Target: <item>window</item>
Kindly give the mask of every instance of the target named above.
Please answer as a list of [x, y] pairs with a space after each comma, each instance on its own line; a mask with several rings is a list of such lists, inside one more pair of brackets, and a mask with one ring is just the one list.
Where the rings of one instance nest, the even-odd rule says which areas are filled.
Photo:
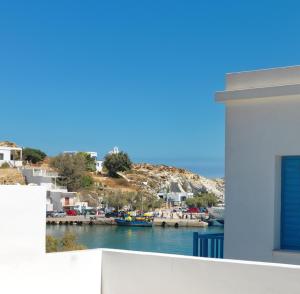
[[0, 153], [0, 160], [4, 160], [4, 154], [2, 153]]
[[300, 156], [282, 156], [281, 171], [281, 249], [296, 250], [300, 250]]
[[70, 204], [70, 198], [69, 197], [65, 197], [65, 206], [71, 205]]

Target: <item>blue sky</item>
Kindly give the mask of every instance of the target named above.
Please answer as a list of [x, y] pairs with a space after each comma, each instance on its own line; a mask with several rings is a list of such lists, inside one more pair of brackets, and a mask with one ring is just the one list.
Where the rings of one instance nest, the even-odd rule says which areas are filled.
[[224, 175], [224, 107], [215, 103], [213, 99], [214, 91], [224, 89], [224, 76], [226, 72], [299, 64], [300, 40], [300, 1], [198, 1], [155, 0], [149, 1], [133, 0], [97, 1], [56, 0], [46, 1], [2, 1], [0, 3], [0, 99], [1, 103], [0, 126], [0, 139], [13, 141], [23, 146], [37, 147], [53, 155], [65, 150], [96, 150], [101, 156], [116, 145], [128, 152], [135, 161], [162, 163], [188, 168], [211, 177]]

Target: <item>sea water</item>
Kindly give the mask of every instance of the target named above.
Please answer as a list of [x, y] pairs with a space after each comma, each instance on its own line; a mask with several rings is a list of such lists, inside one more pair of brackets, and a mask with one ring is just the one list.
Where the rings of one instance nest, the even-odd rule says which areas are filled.
[[142, 227], [124, 227], [104, 225], [95, 225], [91, 226], [87, 225], [80, 226], [52, 225], [47, 225], [47, 235], [51, 235], [55, 237], [59, 237], [63, 236], [65, 232], [70, 232], [76, 235], [79, 243], [84, 245], [88, 248], [108, 248], [119, 249], [154, 252], [187, 255], [192, 255], [193, 237], [193, 232], [206, 233], [223, 233], [223, 227], [213, 227], [201, 228], [195, 227], [169, 228], [171, 227], [164, 228], [156, 226], [148, 228]]

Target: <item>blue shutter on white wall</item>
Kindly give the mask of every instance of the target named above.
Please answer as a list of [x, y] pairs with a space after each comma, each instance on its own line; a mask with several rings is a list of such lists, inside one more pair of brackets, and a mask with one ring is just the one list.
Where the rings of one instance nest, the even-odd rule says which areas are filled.
[[281, 175], [282, 173], [281, 186], [281, 249], [300, 250], [300, 156], [286, 156], [282, 158], [282, 168]]

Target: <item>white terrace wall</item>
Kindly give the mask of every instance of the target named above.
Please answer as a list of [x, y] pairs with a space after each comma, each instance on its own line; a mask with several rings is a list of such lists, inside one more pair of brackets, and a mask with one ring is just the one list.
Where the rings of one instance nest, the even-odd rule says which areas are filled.
[[0, 293], [11, 294], [20, 293], [41, 294], [65, 293], [80, 294], [84, 293], [95, 294], [100, 294], [101, 290], [101, 250], [91, 250], [72, 252], [46, 254], [45, 249], [45, 241], [46, 189], [38, 186], [28, 186], [15, 185], [11, 186], [0, 186], [0, 234], [1, 238], [0, 247]]
[[17, 259], [28, 258], [38, 255], [45, 255], [45, 220], [46, 198], [46, 191], [43, 187], [15, 185], [0, 185], [0, 234], [1, 238], [0, 247], [0, 261], [6, 259], [11, 260], [12, 257]]
[[191, 294], [208, 293], [237, 294], [281, 294], [285, 293], [294, 294], [300, 294], [300, 283], [299, 278], [300, 270], [300, 266], [288, 266], [248, 262], [208, 259], [171, 255], [136, 252], [129, 252], [117, 250], [104, 250], [102, 256], [102, 294], [138, 294], [169, 293], [178, 294], [187, 293]]
[[17, 258], [11, 258], [10, 262], [3, 262], [0, 257], [0, 293], [7, 294], [58, 294], [101, 294], [101, 249], [98, 250], [89, 250], [73, 252], [55, 253], [44, 254], [44, 256], [38, 256], [27, 259], [26, 256], [17, 260]]

